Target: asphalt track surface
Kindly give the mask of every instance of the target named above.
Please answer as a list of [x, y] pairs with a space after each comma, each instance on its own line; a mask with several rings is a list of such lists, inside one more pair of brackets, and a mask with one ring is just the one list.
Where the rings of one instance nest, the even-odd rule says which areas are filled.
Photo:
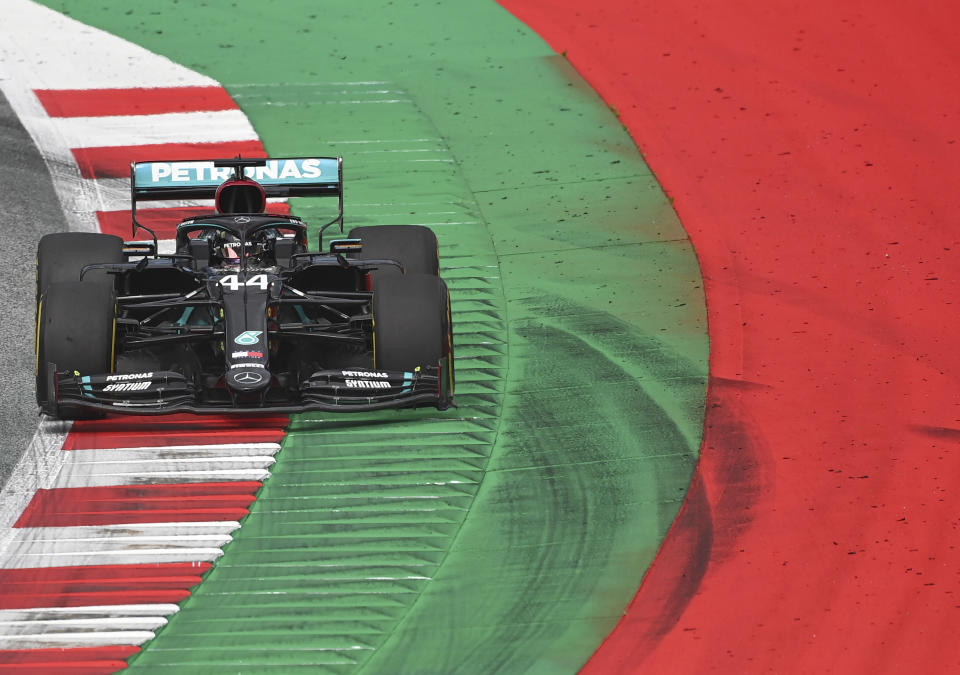
[[37, 429], [39, 419], [34, 390], [34, 335], [35, 259], [37, 242], [43, 234], [66, 230], [66, 224], [46, 166], [29, 136], [11, 109], [4, 96], [0, 93], [0, 147], [4, 150], [0, 162], [0, 210], [3, 214], [3, 225], [0, 229], [0, 249], [4, 263], [0, 271], [0, 285], [3, 289], [3, 319], [0, 325], [0, 362], [3, 374], [2, 391], [3, 403], [0, 410], [0, 489], [4, 484]]
[[539, 32], [616, 108], [666, 189], [697, 249], [705, 277], [711, 337], [711, 379], [702, 458], [684, 508], [625, 619], [591, 661], [585, 672], [955, 672], [960, 668], [956, 499], [952, 492], [960, 469], [957, 328], [958, 112], [960, 108], [958, 9], [942, 3], [737, 3], [611, 2], [590, 4], [536, 0], [508, 0], [502, 3]]

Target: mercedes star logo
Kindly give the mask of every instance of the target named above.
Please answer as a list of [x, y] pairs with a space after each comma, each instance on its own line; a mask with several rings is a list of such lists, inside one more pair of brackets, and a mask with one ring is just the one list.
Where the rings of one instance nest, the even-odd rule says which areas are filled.
[[235, 376], [234, 379], [237, 382], [247, 384], [255, 384], [261, 382], [264, 376], [256, 372], [244, 371]]
[[250, 222], [250, 218], [246, 216], [238, 216], [234, 218], [234, 222], [239, 223], [246, 223]]

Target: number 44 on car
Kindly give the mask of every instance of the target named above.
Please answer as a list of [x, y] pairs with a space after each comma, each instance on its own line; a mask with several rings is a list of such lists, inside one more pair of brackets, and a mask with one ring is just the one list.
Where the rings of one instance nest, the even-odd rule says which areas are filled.
[[[127, 241], [108, 234], [64, 233], [46, 235], [40, 240], [37, 258], [37, 399], [43, 413], [61, 419], [93, 418], [109, 413], [130, 414], [333, 411], [361, 411], [429, 405], [443, 410], [453, 405], [453, 346], [449, 291], [440, 276], [437, 237], [428, 227], [409, 225], [358, 227], [323, 248], [323, 231], [336, 223], [343, 232], [342, 159], [328, 157], [134, 163], [130, 169], [134, 235], [142, 228], [153, 236], [150, 241]], [[182, 220], [176, 227], [175, 253], [161, 254], [156, 236], [136, 220], [139, 201], [212, 199], [211, 213]], [[306, 223], [297, 217], [268, 213], [268, 197], [328, 196], [338, 198], [337, 216], [320, 227], [318, 251], [309, 251]]]

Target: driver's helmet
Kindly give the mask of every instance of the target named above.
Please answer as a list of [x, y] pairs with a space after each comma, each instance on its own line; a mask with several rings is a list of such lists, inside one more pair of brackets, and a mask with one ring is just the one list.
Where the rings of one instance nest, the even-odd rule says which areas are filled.
[[212, 247], [215, 255], [226, 265], [240, 265], [242, 258], [246, 257], [248, 263], [258, 264], [262, 261], [263, 255], [266, 250], [266, 242], [264, 237], [257, 237], [242, 244], [238, 237], [228, 232], [218, 231], [215, 235], [215, 240]]

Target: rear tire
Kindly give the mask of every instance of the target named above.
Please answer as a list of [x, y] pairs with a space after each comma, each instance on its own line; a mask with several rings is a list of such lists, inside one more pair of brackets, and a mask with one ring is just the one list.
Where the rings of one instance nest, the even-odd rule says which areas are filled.
[[[362, 250], [358, 258], [366, 260], [375, 259], [395, 259], [403, 265], [406, 274], [423, 274], [437, 276], [439, 272], [438, 242], [435, 234], [429, 227], [413, 225], [383, 225], [353, 228], [349, 234], [349, 238], [358, 238], [362, 240]], [[374, 278], [398, 275], [402, 272], [393, 266], [384, 266], [373, 273]]]
[[445, 282], [439, 277], [424, 274], [414, 275], [407, 274], [383, 280], [374, 287], [373, 304], [374, 328], [374, 368], [385, 370], [412, 371], [419, 366], [435, 366], [451, 353], [452, 341], [449, 307], [449, 294]]
[[56, 407], [53, 393], [47, 390], [47, 363], [53, 363], [58, 371], [70, 370], [86, 374], [102, 374], [112, 372], [115, 334], [116, 296], [113, 285], [103, 282], [53, 282], [47, 288], [38, 306], [36, 391], [39, 405], [46, 410], [56, 409], [59, 419], [90, 419], [102, 417], [102, 413], [69, 406]]

